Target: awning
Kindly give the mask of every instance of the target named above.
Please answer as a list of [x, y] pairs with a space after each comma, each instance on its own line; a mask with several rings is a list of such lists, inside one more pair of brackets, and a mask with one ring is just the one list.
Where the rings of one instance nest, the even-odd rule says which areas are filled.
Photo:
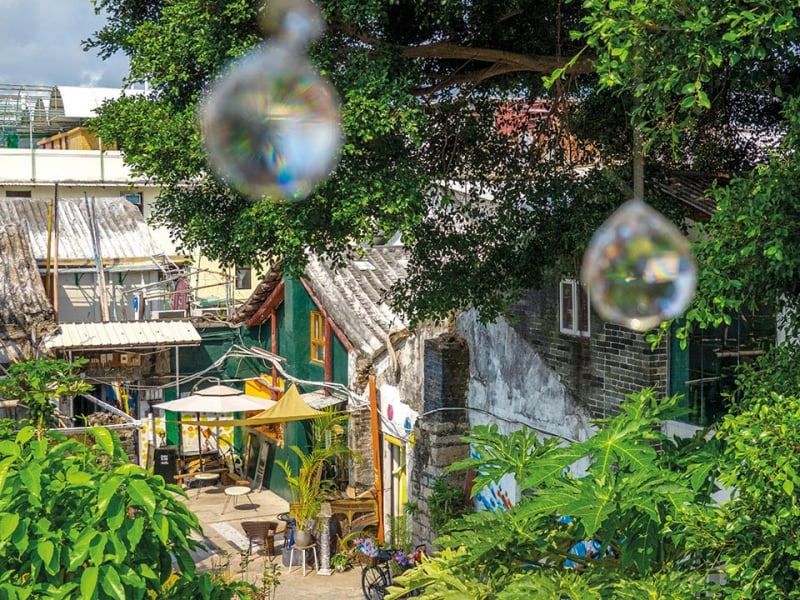
[[51, 350], [113, 350], [137, 348], [149, 348], [163, 346], [198, 346], [201, 342], [200, 335], [191, 322], [178, 320], [163, 321], [142, 321], [91, 323], [62, 323], [54, 334], [45, 339], [45, 347]]

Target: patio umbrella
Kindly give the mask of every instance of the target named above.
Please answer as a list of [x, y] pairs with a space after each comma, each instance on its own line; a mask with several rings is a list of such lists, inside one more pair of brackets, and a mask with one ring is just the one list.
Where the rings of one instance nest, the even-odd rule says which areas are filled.
[[276, 402], [271, 400], [250, 395], [229, 386], [218, 384], [197, 391], [190, 395], [182, 398], [153, 405], [153, 407], [181, 413], [195, 413], [197, 418], [198, 442], [199, 457], [202, 457], [202, 442], [200, 418], [200, 413], [211, 413], [220, 414], [251, 411], [258, 410], [263, 411], [275, 406]]
[[293, 383], [274, 405], [251, 417], [243, 419], [213, 421], [209, 424], [220, 426], [249, 426], [311, 419], [324, 414], [324, 412], [310, 407], [302, 397]]
[[324, 412], [315, 409], [307, 404], [300, 395], [295, 385], [293, 383], [273, 407], [266, 409], [259, 413], [245, 420], [253, 424], [260, 424], [284, 422], [310, 419], [324, 414]]

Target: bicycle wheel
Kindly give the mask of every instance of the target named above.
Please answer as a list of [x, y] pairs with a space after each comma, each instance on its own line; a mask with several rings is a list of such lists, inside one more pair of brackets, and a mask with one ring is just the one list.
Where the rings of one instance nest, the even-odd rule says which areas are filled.
[[385, 574], [382, 569], [376, 566], [367, 566], [362, 569], [362, 589], [364, 596], [367, 600], [382, 600], [386, 594], [386, 589], [389, 584]]

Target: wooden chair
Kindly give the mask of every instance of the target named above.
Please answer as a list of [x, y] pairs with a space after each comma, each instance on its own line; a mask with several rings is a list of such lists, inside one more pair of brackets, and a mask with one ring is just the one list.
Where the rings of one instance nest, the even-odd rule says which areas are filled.
[[241, 526], [249, 542], [248, 555], [252, 552], [253, 543], [262, 545], [267, 552], [271, 560], [275, 554], [274, 539], [278, 525], [277, 521], [242, 521]]

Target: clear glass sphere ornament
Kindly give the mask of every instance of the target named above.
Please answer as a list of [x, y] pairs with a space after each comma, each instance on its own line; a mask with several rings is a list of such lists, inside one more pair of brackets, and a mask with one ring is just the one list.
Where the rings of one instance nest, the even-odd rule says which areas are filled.
[[657, 211], [637, 198], [625, 203], [596, 231], [584, 256], [581, 272], [581, 281], [589, 288], [592, 305], [605, 320], [639, 331], [646, 331], [669, 319], [679, 315], [686, 309], [694, 294], [696, 282], [696, 268], [688, 241], [678, 228]]
[[209, 90], [200, 107], [200, 121], [204, 145], [210, 167], [225, 182], [253, 200], [260, 200], [266, 197], [300, 200], [306, 198], [321, 181], [327, 178], [338, 161], [342, 142], [339, 98], [330, 83], [315, 72], [305, 53], [305, 45], [322, 30], [316, 12], [304, 9], [305, 3], [277, 2], [272, 26], [280, 28], [273, 39], [263, 43], [228, 68]]
[[281, 43], [304, 47], [312, 40], [317, 38], [323, 32], [323, 22], [320, 10], [317, 6], [306, 0], [270, 0], [267, 8], [262, 14], [260, 20], [261, 30], [268, 36], [274, 39], [279, 39]]

